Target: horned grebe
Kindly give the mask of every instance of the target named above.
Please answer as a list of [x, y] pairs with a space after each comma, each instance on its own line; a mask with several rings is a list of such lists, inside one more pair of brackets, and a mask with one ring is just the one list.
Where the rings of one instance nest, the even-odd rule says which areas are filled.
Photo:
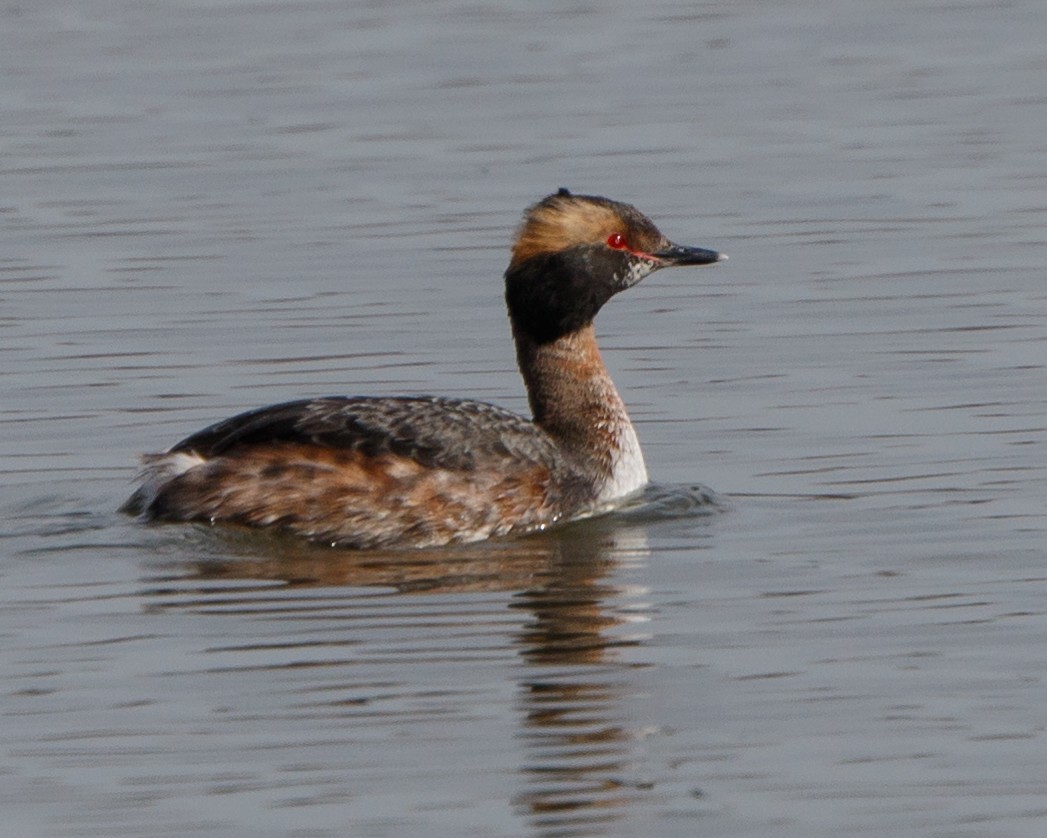
[[142, 484], [121, 509], [150, 519], [238, 524], [279, 529], [313, 540], [350, 547], [433, 546], [534, 531], [560, 521], [591, 514], [644, 487], [648, 477], [636, 433], [599, 353], [592, 322], [604, 302], [663, 266], [711, 264], [727, 257], [717, 252], [672, 244], [646, 216], [630, 205], [562, 189], [526, 210], [505, 275], [505, 296], [519, 363], [534, 421], [486, 403], [436, 397], [327, 397], [284, 403], [244, 413], [195, 433], [161, 454], [143, 456]]

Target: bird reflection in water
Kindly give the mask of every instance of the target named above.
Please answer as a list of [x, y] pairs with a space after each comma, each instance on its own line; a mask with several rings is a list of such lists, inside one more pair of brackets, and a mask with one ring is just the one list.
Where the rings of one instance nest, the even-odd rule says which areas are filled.
[[526, 745], [526, 763], [521, 769], [528, 783], [516, 803], [526, 811], [538, 834], [562, 836], [599, 834], [628, 811], [628, 804], [643, 793], [629, 776], [637, 734], [625, 715], [625, 708], [635, 697], [620, 673], [616, 650], [641, 643], [640, 639], [621, 630], [622, 625], [639, 617], [635, 609], [624, 615], [621, 609], [623, 591], [606, 581], [621, 564], [642, 561], [648, 556], [642, 528], [620, 528], [568, 541], [554, 572], [544, 583], [516, 594], [513, 605], [533, 615], [519, 636], [522, 657], [532, 666], [520, 683], [521, 739]]
[[[240, 543], [223, 538], [223, 557], [194, 562], [189, 580], [250, 581], [274, 581], [288, 588], [345, 586], [390, 588], [403, 594], [447, 594], [477, 592], [510, 592], [509, 606], [529, 615], [512, 638], [522, 659], [517, 680], [519, 725], [515, 735], [524, 747], [517, 771], [522, 783], [513, 804], [540, 835], [587, 835], [599, 832], [628, 813], [630, 803], [652, 793], [635, 776], [637, 742], [642, 733], [637, 723], [635, 681], [623, 677], [621, 648], [642, 645], [643, 640], [628, 628], [644, 618], [633, 591], [626, 591], [609, 580], [621, 577], [623, 568], [647, 560], [646, 526], [612, 516], [584, 521], [523, 539], [444, 549], [381, 552], [328, 550], [290, 539], [259, 539], [257, 533], [246, 534]], [[224, 597], [237, 596], [225, 583], [220, 589]], [[229, 557], [239, 549], [244, 558]]]

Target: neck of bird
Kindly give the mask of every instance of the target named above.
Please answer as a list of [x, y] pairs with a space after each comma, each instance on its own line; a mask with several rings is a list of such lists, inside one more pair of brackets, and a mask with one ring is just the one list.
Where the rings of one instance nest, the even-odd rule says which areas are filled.
[[646, 484], [647, 476], [636, 433], [600, 354], [593, 325], [589, 324], [551, 341], [539, 343], [513, 325], [519, 366], [524, 379], [535, 423], [556, 441], [563, 452], [591, 477], [599, 500], [608, 500], [631, 493]]

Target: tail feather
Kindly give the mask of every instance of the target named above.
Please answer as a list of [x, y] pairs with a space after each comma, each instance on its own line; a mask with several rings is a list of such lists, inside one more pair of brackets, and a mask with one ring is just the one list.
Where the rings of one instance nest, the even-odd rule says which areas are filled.
[[130, 515], [147, 515], [158, 495], [168, 483], [191, 469], [204, 464], [206, 460], [193, 452], [166, 452], [157, 454], [146, 454], [141, 457], [142, 467], [135, 479], [141, 483], [124, 504], [118, 510]]

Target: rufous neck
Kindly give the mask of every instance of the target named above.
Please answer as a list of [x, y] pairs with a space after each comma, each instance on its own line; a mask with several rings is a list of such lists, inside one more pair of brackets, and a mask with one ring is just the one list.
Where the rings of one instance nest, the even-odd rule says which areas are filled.
[[625, 481], [629, 483], [647, 480], [635, 433], [623, 403], [604, 364], [596, 340], [592, 323], [551, 341], [538, 343], [514, 327], [518, 361], [525, 383], [535, 423], [553, 437], [568, 455], [593, 472], [603, 481], [620, 482], [618, 471], [627, 467], [631, 475]]

